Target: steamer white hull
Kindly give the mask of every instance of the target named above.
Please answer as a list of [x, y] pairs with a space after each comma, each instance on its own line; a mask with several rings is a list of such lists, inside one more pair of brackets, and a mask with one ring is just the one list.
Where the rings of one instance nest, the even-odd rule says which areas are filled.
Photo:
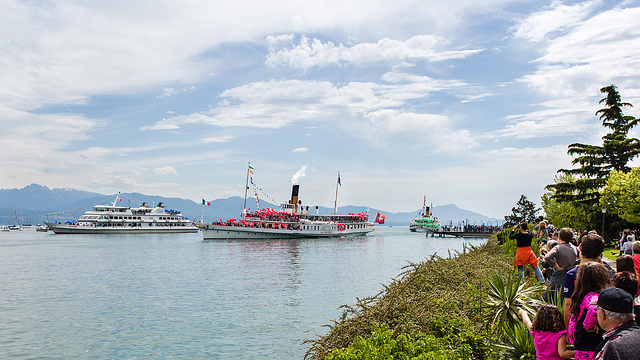
[[207, 225], [201, 228], [204, 240], [239, 239], [284, 239], [307, 238], [338, 237], [364, 235], [375, 230], [375, 228], [370, 222], [367, 226], [356, 229], [349, 229], [339, 230], [337, 227], [333, 229], [325, 227], [317, 230], [272, 229], [228, 226], [220, 225]]

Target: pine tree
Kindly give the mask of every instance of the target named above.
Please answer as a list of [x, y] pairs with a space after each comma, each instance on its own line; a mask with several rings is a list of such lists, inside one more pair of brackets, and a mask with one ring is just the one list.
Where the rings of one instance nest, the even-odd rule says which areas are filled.
[[574, 143], [569, 145], [568, 154], [574, 156], [573, 165], [579, 164], [579, 167], [572, 169], [559, 169], [559, 173], [573, 176], [574, 181], [568, 182], [559, 182], [545, 187], [554, 193], [553, 198], [560, 202], [576, 202], [582, 205], [595, 207], [599, 203], [600, 191], [605, 185], [611, 170], [627, 172], [631, 169], [626, 165], [634, 158], [640, 154], [640, 141], [635, 138], [627, 138], [628, 132], [637, 125], [639, 120], [631, 116], [624, 116], [622, 107], [631, 107], [631, 104], [622, 102], [615, 85], [600, 88], [600, 92], [607, 95], [599, 103], [606, 106], [597, 111], [603, 126], [612, 130], [604, 136], [602, 146]]
[[540, 208], [536, 208], [535, 204], [527, 199], [526, 195], [521, 195], [521, 196], [515, 207], [512, 208], [512, 214], [504, 217], [507, 224], [512, 225], [520, 223], [524, 221], [531, 222], [535, 219]]

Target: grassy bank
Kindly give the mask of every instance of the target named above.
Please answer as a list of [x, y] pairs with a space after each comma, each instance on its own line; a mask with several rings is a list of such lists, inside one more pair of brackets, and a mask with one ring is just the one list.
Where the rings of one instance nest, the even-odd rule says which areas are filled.
[[447, 258], [433, 257], [420, 263], [411, 265], [376, 297], [358, 300], [354, 306], [344, 306], [344, 312], [341, 318], [334, 321], [327, 335], [311, 342], [306, 358], [311, 359], [334, 359], [379, 358], [397, 352], [402, 352], [404, 358], [413, 358], [416, 353], [420, 359], [450, 359], [458, 358], [481, 359], [492, 358], [490, 349], [491, 337], [486, 328], [482, 326], [483, 312], [482, 303], [486, 298], [489, 280], [495, 273], [507, 276], [513, 272], [513, 255], [500, 244], [498, 238], [493, 236], [486, 244], [477, 248], [467, 248], [461, 253], [450, 254]]

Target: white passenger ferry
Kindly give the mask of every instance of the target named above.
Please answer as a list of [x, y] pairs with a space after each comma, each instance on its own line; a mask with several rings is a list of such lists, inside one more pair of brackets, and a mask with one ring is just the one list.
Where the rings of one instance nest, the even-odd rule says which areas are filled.
[[51, 231], [57, 234], [125, 234], [154, 233], [196, 233], [198, 229], [193, 222], [182, 216], [180, 212], [175, 210], [169, 210], [161, 203], [154, 207], [149, 207], [145, 202], [139, 208], [134, 208], [116, 205], [121, 197], [119, 192], [114, 201], [111, 205], [94, 205], [93, 210], [85, 212], [77, 221], [61, 223], [55, 222], [45, 222]]

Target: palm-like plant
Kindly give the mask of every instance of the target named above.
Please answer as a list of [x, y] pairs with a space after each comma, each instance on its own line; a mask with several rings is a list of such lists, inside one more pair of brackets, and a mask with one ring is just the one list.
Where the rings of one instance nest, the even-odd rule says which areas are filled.
[[564, 318], [564, 303], [565, 299], [563, 294], [563, 290], [561, 287], [551, 292], [547, 301], [549, 303], [558, 307], [562, 317]]
[[512, 328], [505, 329], [504, 333], [506, 342], [502, 343], [496, 345], [496, 348], [501, 351], [506, 359], [511, 360], [536, 360], [536, 352], [533, 338], [528, 330], [523, 323], [520, 322]]
[[487, 299], [484, 304], [484, 308], [486, 311], [485, 322], [485, 326], [493, 330], [498, 330], [513, 329], [516, 325], [521, 323], [518, 312], [520, 308], [524, 310], [532, 316], [534, 316], [537, 310], [542, 303], [539, 299], [541, 295], [545, 290], [544, 286], [540, 285], [536, 285], [528, 287], [520, 282], [519, 276], [510, 274], [506, 281], [498, 274], [494, 274], [489, 283], [489, 289], [487, 292]]

